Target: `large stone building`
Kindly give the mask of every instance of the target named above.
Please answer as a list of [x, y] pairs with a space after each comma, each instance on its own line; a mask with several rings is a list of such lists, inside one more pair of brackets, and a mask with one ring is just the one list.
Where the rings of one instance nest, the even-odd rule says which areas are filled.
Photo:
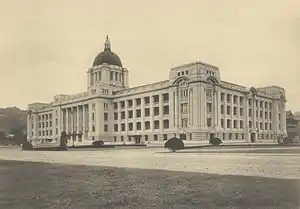
[[90, 143], [94, 140], [102, 140], [111, 142], [134, 143], [162, 141], [174, 136], [177, 136], [185, 140], [191, 140], [198, 141], [207, 140], [211, 137], [218, 137], [224, 140], [232, 140], [251, 141], [271, 139], [286, 135], [286, 119], [285, 111], [286, 105], [285, 92], [283, 88], [276, 86], [269, 86], [262, 88], [249, 88], [220, 80], [220, 70], [214, 65], [197, 62], [182, 65], [170, 69], [168, 79], [160, 82], [129, 88], [129, 71], [122, 66], [121, 59], [111, 49], [108, 37], [105, 43], [104, 51], [97, 55], [91, 68], [87, 70], [88, 82], [86, 91], [75, 95], [56, 95], [52, 103], [34, 103], [29, 105], [27, 129], [28, 140], [38, 143], [48, 140], [58, 140], [62, 131], [66, 132], [70, 139], [78, 143]]

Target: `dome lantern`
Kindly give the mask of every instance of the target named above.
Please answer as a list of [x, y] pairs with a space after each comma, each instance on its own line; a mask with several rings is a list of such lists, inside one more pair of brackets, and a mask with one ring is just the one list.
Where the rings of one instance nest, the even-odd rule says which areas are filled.
[[113, 65], [115, 66], [122, 67], [122, 63], [120, 57], [115, 53], [111, 51], [111, 45], [108, 36], [106, 36], [105, 44], [104, 49], [102, 52], [97, 55], [94, 61], [93, 66], [93, 67], [104, 64], [105, 63], [109, 65]]

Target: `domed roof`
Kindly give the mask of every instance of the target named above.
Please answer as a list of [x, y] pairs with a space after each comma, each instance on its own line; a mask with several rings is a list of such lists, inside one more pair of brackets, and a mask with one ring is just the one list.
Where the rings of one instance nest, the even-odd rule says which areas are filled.
[[97, 55], [93, 63], [93, 67], [104, 64], [105, 63], [109, 65], [113, 65], [117, 66], [122, 67], [122, 63], [121, 60], [117, 54], [111, 51], [110, 44], [110, 40], [109, 42], [108, 35], [106, 38], [104, 51], [103, 51]]

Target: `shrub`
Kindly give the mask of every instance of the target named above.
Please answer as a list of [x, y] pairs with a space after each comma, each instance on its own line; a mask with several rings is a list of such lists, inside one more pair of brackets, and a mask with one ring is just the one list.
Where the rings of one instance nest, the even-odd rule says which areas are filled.
[[33, 149], [33, 145], [29, 142], [28, 141], [24, 141], [24, 143], [22, 145], [22, 149], [25, 150], [29, 150]]
[[293, 142], [291, 138], [285, 137], [284, 137], [282, 141], [283, 141], [283, 144], [289, 144]]
[[222, 140], [218, 138], [211, 138], [209, 142], [211, 145], [215, 146], [219, 146], [222, 142]]
[[104, 141], [100, 140], [96, 141], [95, 141], [91, 144], [96, 147], [100, 147], [104, 145]]
[[166, 142], [164, 146], [166, 148], [167, 148], [173, 152], [175, 152], [177, 150], [182, 149], [184, 148], [184, 144], [182, 140], [178, 138], [174, 137], [172, 138], [171, 138], [168, 140]]

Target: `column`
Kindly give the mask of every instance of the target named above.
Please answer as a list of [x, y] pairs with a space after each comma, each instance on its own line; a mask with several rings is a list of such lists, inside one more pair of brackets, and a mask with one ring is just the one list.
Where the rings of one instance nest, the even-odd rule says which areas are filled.
[[159, 121], [160, 125], [160, 130], [162, 134], [164, 131], [163, 123], [164, 113], [163, 111], [164, 109], [163, 94], [160, 94], [159, 97], [159, 106], [160, 120], [159, 119], [160, 123]]
[[256, 109], [257, 111], [256, 104], [256, 98], [254, 95], [252, 98], [252, 123], [254, 124], [252, 124], [255, 131], [256, 131], [258, 127], [256, 125], [257, 120], [256, 115]]
[[248, 116], [249, 112], [248, 114], [249, 110], [249, 105], [248, 98], [245, 94], [244, 98], [243, 102], [244, 101], [242, 108], [243, 106], [244, 112], [243, 111], [244, 115], [244, 128], [243, 132], [245, 137], [245, 140], [248, 142], [250, 142], [249, 131], [249, 114]]
[[174, 100], [175, 102], [174, 92], [174, 88], [170, 88], [169, 95], [169, 119], [170, 117], [169, 125], [170, 127], [169, 128], [173, 131], [175, 128], [175, 104]]
[[173, 94], [174, 101], [173, 102], [175, 108], [174, 109], [174, 123], [175, 121], [174, 125], [175, 133], [177, 133], [179, 129], [179, 121], [180, 111], [180, 107], [178, 87], [176, 85], [175, 90]]
[[218, 130], [219, 128], [219, 106], [221, 106], [218, 103], [219, 90], [218, 92], [215, 88], [213, 91], [212, 105], [213, 111], [212, 110], [213, 114], [213, 119], [214, 131]]
[[188, 126], [190, 129], [193, 125], [193, 89], [189, 88], [188, 91]]
[[65, 109], [66, 115], [66, 125], [65, 126], [66, 130], [65, 130], [67, 134], [71, 131], [70, 130], [69, 123], [70, 123], [69, 118], [69, 108], [67, 108]]
[[150, 105], [149, 103], [150, 111], [150, 119], [151, 117], [150, 122], [150, 129], [153, 134], [154, 128], [154, 103], [153, 99], [154, 101], [153, 95], [150, 95]]
[[75, 107], [76, 109], [76, 118], [77, 116], [76, 123], [76, 127], [77, 133], [79, 133], [81, 129], [80, 128], [80, 106]]
[[32, 125], [31, 116], [31, 112], [29, 112], [27, 116], [27, 140], [30, 140], [32, 137]]
[[132, 104], [133, 102], [132, 107], [133, 117], [132, 121], [133, 125], [133, 131], [136, 132], [137, 131], [136, 126], [136, 100], [134, 99], [132, 99]]
[[85, 129], [86, 130], [85, 126], [86, 122], [86, 114], [85, 113], [86, 109], [85, 104], [83, 104], [82, 109], [82, 132], [84, 137], [85, 133]]
[[[145, 106], [144, 97], [142, 97], [141, 100], [141, 131], [144, 132], [145, 130]], [[119, 111], [118, 109], [118, 113], [119, 115]], [[118, 107], [119, 109], [119, 106]]]

